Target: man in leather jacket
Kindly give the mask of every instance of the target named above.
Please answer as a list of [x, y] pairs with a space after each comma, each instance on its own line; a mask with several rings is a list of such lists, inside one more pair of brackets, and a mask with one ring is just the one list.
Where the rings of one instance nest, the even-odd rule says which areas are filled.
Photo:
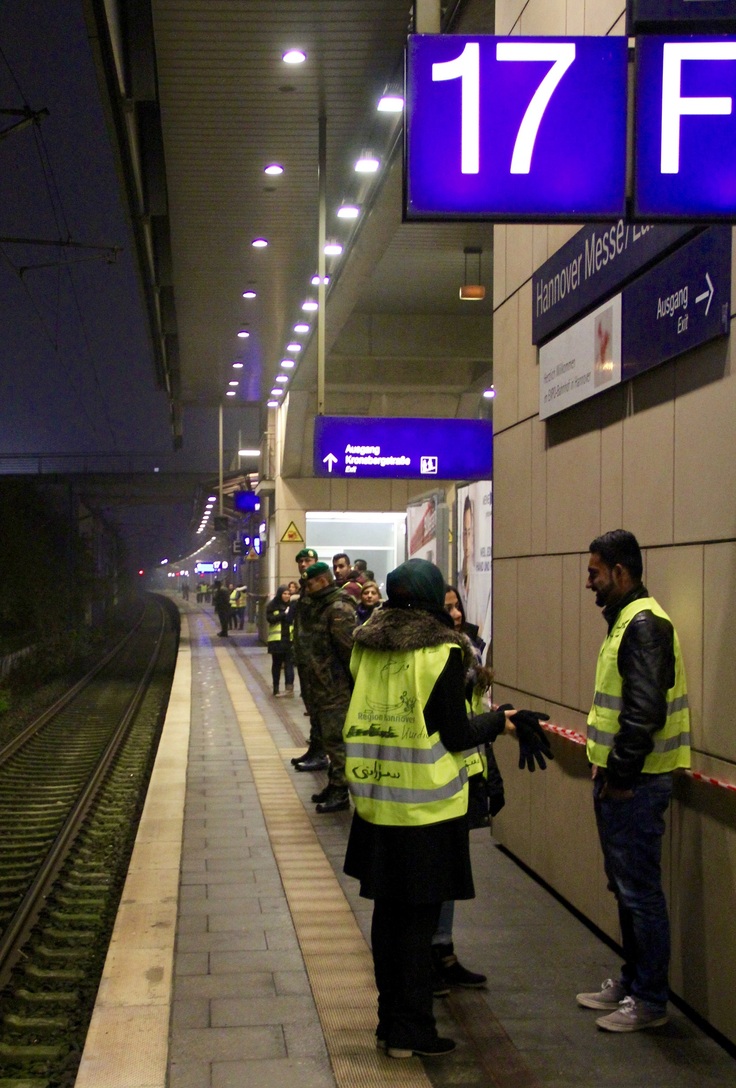
[[689, 766], [689, 715], [685, 677], [677, 634], [671, 621], [642, 583], [642, 553], [634, 535], [624, 530], [615, 530], [595, 539], [590, 545], [586, 588], [592, 590], [609, 628], [596, 668], [596, 690], [588, 721], [587, 753], [593, 769], [595, 813], [609, 886], [617, 898], [625, 960], [619, 980], [606, 979], [598, 993], [577, 994], [578, 1005], [610, 1012], [595, 1022], [606, 1031], [630, 1032], [667, 1023], [668, 971], [670, 950], [668, 913], [661, 880], [661, 848], [666, 812], [672, 792], [672, 770]]

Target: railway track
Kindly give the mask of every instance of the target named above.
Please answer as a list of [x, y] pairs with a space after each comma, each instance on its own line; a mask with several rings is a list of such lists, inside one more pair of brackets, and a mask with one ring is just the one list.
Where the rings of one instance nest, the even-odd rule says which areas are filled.
[[0, 753], [0, 1079], [1, 1088], [62, 1088], [73, 1084], [125, 876], [167, 702], [176, 654], [178, 619], [175, 608], [160, 598], [150, 598], [137, 626], [87, 677]]

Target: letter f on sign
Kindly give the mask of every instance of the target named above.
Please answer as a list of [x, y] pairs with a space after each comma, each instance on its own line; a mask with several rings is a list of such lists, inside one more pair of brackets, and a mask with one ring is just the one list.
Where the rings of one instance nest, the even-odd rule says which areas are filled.
[[732, 113], [733, 101], [732, 97], [682, 97], [681, 92], [681, 70], [683, 61], [709, 61], [736, 60], [736, 42], [666, 42], [663, 47], [662, 86], [661, 169], [662, 174], [679, 174], [680, 156], [680, 117], [687, 115], [728, 115]]

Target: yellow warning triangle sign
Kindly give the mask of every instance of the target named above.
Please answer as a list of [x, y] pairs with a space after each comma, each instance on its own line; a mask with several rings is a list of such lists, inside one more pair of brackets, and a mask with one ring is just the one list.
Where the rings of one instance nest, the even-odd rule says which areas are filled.
[[247, 554], [246, 559], [251, 560], [257, 559], [259, 558], [257, 553], [253, 547], [251, 547]]
[[304, 543], [304, 539], [293, 521], [292, 520], [280, 539], [280, 543]]

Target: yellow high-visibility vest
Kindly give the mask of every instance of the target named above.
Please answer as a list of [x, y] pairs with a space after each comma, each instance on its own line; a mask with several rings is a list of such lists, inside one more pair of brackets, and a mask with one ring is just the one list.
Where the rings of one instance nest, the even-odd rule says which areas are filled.
[[[635, 599], [622, 609], [600, 650], [596, 670], [594, 701], [587, 719], [587, 755], [591, 763], [605, 768], [617, 733], [620, 728], [619, 715], [623, 707], [622, 693], [623, 683], [618, 667], [618, 654], [623, 636], [630, 622], [641, 611], [647, 610], [672, 623], [668, 616], [653, 597]], [[667, 693], [667, 717], [664, 727], [653, 735], [654, 749], [645, 759], [642, 770], [652, 774], [669, 772], [677, 768], [690, 766], [690, 719], [685, 672], [678, 637], [673, 625], [675, 664], [675, 681]]]
[[437, 646], [401, 652], [375, 650], [357, 643], [352, 652], [351, 665], [355, 686], [346, 718], [343, 734], [346, 746], [346, 775], [357, 813], [369, 823], [393, 826], [421, 826], [460, 817], [468, 811], [467, 770], [462, 753], [451, 753], [443, 746], [438, 732], [428, 733], [423, 711], [451, 652], [461, 653], [460, 646], [444, 643]]

